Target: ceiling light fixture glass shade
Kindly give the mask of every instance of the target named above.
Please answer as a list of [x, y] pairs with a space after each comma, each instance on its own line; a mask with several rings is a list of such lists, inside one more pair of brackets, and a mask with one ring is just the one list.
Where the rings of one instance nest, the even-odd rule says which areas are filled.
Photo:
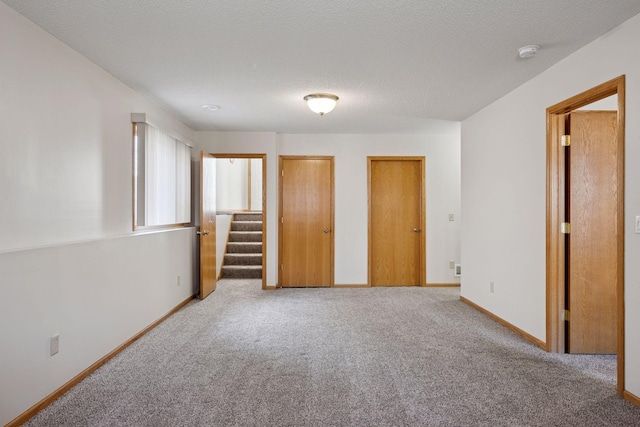
[[304, 97], [304, 99], [307, 103], [309, 108], [314, 112], [321, 115], [321, 116], [333, 110], [334, 109], [339, 98], [335, 95], [326, 93], [318, 93], [314, 94], [310, 94]]

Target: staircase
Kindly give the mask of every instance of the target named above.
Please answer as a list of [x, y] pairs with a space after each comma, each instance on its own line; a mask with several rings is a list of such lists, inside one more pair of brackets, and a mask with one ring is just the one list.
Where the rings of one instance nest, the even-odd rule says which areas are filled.
[[231, 279], [262, 278], [262, 213], [235, 213], [232, 222], [222, 268], [221, 277]]

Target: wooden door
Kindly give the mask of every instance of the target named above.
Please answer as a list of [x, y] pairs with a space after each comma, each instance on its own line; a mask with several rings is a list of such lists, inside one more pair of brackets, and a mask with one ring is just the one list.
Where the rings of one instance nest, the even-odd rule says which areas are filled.
[[200, 287], [199, 298], [203, 299], [215, 290], [216, 286], [216, 177], [216, 160], [214, 156], [201, 151], [200, 162], [200, 228], [198, 233], [200, 240]]
[[320, 287], [333, 286], [333, 157], [281, 157], [280, 164], [281, 169], [280, 184], [280, 261], [279, 284], [284, 287]]
[[568, 125], [571, 137], [571, 144], [567, 152], [567, 170], [568, 200], [566, 211], [571, 228], [567, 246], [567, 299], [569, 314], [567, 335], [568, 353], [616, 354], [617, 350], [617, 277], [619, 257], [617, 235], [618, 177], [617, 126], [617, 111], [577, 111], [569, 114]]
[[369, 285], [374, 286], [424, 286], [425, 278], [424, 187], [424, 158], [383, 157], [385, 158], [369, 157], [368, 161], [369, 177]]

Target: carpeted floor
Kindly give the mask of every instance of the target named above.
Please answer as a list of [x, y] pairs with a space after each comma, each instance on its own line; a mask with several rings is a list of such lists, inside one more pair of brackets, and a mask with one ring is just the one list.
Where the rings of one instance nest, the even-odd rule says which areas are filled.
[[548, 354], [459, 301], [458, 288], [289, 289], [262, 292], [259, 280], [222, 280], [215, 292], [203, 301], [194, 301], [157, 327], [36, 416], [26, 425], [33, 426], [488, 426], [640, 426], [640, 408], [620, 399], [615, 392], [615, 357]]

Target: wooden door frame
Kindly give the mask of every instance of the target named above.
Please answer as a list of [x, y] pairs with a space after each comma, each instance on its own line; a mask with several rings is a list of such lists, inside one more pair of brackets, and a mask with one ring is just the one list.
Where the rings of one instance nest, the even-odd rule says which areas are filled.
[[330, 209], [331, 213], [330, 224], [330, 237], [331, 241], [330, 246], [330, 287], [335, 287], [334, 266], [335, 230], [335, 188], [334, 184], [335, 180], [334, 156], [295, 155], [280, 155], [278, 161], [278, 216], [281, 220], [278, 224], [278, 273], [277, 288], [281, 288], [281, 277], [283, 253], [283, 230], [281, 226], [282, 222], [283, 202], [283, 182], [281, 178], [283, 175], [283, 160], [330, 160], [330, 190], [331, 194], [330, 199]]
[[561, 318], [561, 312], [565, 307], [565, 235], [560, 232], [561, 223], [565, 221], [565, 154], [560, 139], [564, 129], [564, 117], [567, 113], [613, 95], [617, 95], [618, 120], [617, 129], [617, 191], [618, 195], [617, 208], [617, 246], [619, 260], [617, 274], [617, 390], [620, 395], [624, 395], [624, 320], [624, 221], [625, 217], [624, 206], [625, 130], [625, 76], [622, 75], [550, 107], [546, 111], [547, 134], [546, 139], [547, 176], [546, 181], [547, 190], [546, 227], [546, 350], [550, 352], [565, 352], [565, 337], [564, 322]]
[[368, 227], [368, 256], [367, 283], [368, 287], [372, 287], [371, 280], [372, 253], [371, 238], [372, 233], [371, 226], [372, 221], [371, 216], [371, 165], [372, 161], [420, 161], [421, 169], [420, 194], [420, 226], [424, 233], [420, 241], [419, 268], [420, 275], [419, 282], [421, 287], [426, 287], [426, 241], [427, 237], [426, 220], [426, 176], [425, 171], [426, 160], [425, 156], [367, 156], [367, 181]]
[[[216, 159], [262, 159], [262, 286], [262, 290], [267, 290], [268, 288], [266, 283], [267, 271], [267, 219], [267, 153], [208, 153]], [[249, 211], [251, 210], [251, 206], [249, 206]]]

